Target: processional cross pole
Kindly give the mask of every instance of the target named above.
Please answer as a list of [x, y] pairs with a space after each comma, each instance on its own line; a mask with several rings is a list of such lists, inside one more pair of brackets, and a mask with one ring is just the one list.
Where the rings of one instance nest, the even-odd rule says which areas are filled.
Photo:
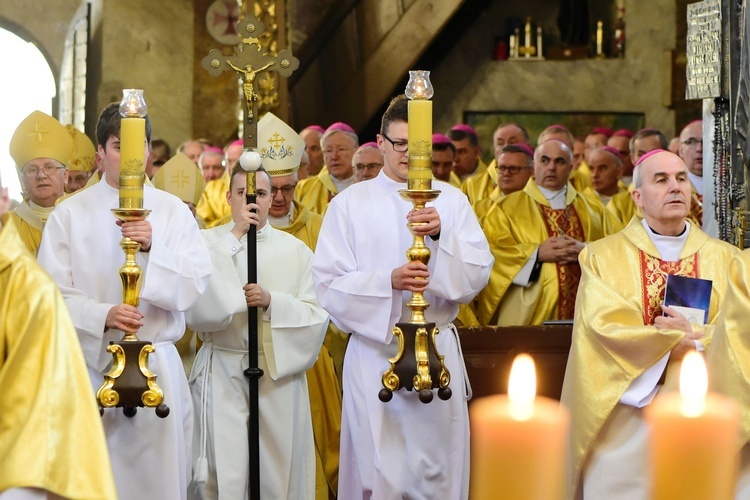
[[[256, 91], [255, 82], [257, 77], [268, 71], [276, 71], [280, 76], [287, 77], [299, 67], [299, 60], [293, 56], [289, 50], [282, 50], [276, 55], [271, 54], [261, 46], [259, 40], [265, 29], [265, 24], [252, 15], [247, 15], [237, 23], [237, 32], [241, 39], [233, 55], [227, 56], [217, 49], [213, 49], [202, 61], [201, 66], [215, 77], [226, 71], [235, 71], [243, 81], [244, 110], [243, 127], [244, 151], [240, 159], [240, 164], [247, 173], [246, 196], [248, 204], [256, 202], [256, 172], [261, 165], [262, 159], [257, 150], [257, 120], [259, 96]], [[249, 410], [248, 431], [249, 465], [248, 498], [252, 500], [260, 500], [260, 452], [258, 382], [264, 371], [258, 367], [258, 307], [248, 307], [248, 353], [249, 367], [243, 372], [249, 382]], [[257, 250], [256, 227], [251, 224], [247, 236], [247, 257], [248, 283], [257, 283]]]

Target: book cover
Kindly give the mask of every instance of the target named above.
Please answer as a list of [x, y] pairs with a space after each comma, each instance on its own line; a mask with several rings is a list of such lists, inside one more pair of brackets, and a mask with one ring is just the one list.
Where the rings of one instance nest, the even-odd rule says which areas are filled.
[[712, 281], [703, 279], [674, 275], [667, 275], [667, 281], [664, 300], [664, 305], [675, 309], [686, 317], [689, 321], [703, 324], [707, 324], [712, 288]]

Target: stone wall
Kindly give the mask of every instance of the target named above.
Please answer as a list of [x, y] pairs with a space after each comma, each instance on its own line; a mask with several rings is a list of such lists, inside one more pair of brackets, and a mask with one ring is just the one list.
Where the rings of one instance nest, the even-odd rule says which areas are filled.
[[668, 136], [674, 133], [674, 112], [664, 105], [664, 91], [669, 82], [671, 68], [664, 65], [665, 52], [675, 47], [675, 0], [629, 0], [625, 2], [627, 27], [627, 58], [620, 59], [526, 62], [493, 61], [491, 57], [496, 37], [503, 32], [505, 19], [510, 15], [524, 16], [532, 15], [541, 19], [547, 33], [557, 17], [556, 2], [545, 0], [529, 0], [511, 7], [505, 2], [493, 2], [476, 20], [471, 30], [456, 43], [432, 74], [432, 81], [436, 89], [434, 113], [436, 130], [443, 131], [463, 119], [463, 111], [576, 112], [596, 111], [645, 113], [646, 125], [660, 129]]
[[[193, 0], [171, 0], [167, 2], [153, 2], [148, 0], [109, 1], [91, 0], [91, 40], [89, 50], [86, 132], [93, 138], [96, 120], [102, 108], [110, 102], [121, 99], [121, 88], [143, 88], [153, 123], [155, 137], [161, 137], [174, 146], [192, 136], [193, 48]], [[3, 0], [3, 8], [0, 14], [0, 25], [37, 45], [50, 63], [58, 88], [65, 39], [74, 16], [84, 2], [80, 0], [30, 1], [19, 0]]]

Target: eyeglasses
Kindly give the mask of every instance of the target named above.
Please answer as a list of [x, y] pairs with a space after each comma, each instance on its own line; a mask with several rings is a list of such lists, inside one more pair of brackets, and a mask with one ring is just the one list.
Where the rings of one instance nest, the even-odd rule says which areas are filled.
[[681, 144], [683, 144], [690, 148], [695, 148], [699, 145], [703, 145], [703, 140], [701, 139], [689, 138], [686, 140], [681, 142]]
[[278, 192], [281, 191], [283, 197], [287, 197], [293, 194], [295, 189], [295, 185], [287, 185], [280, 187], [281, 188], [272, 186], [270, 192], [272, 197], [275, 197]]
[[391, 143], [394, 151], [396, 152], [403, 153], [408, 151], [408, 141], [397, 141], [395, 142], [391, 139], [384, 133], [380, 135], [382, 135], [387, 141]]
[[26, 177], [33, 178], [37, 177], [37, 176], [40, 171], [44, 172], [45, 176], [49, 177], [53, 175], [56, 171], [61, 170], [65, 170], [66, 167], [47, 164], [40, 168], [35, 166], [31, 166], [23, 170], [23, 172]]
[[340, 155], [344, 154], [352, 150], [352, 148], [342, 147], [338, 147], [336, 148], [326, 148], [323, 152], [324, 156], [331, 156], [334, 152]]
[[524, 170], [532, 168], [530, 167], [508, 166], [499, 166], [497, 169], [499, 173], [504, 174], [504, 173], [517, 174]]
[[359, 172], [361, 172], [365, 170], [372, 172], [373, 172], [382, 168], [383, 167], [383, 163], [372, 163], [368, 164], [357, 164], [355, 165], [355, 169]]

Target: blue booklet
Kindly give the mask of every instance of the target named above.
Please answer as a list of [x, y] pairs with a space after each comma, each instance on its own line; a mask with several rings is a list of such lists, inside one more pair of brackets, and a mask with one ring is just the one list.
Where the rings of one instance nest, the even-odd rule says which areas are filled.
[[664, 300], [664, 305], [675, 309], [692, 322], [703, 324], [707, 323], [712, 290], [712, 281], [698, 278], [694, 278], [675, 275], [667, 275], [667, 281]]

